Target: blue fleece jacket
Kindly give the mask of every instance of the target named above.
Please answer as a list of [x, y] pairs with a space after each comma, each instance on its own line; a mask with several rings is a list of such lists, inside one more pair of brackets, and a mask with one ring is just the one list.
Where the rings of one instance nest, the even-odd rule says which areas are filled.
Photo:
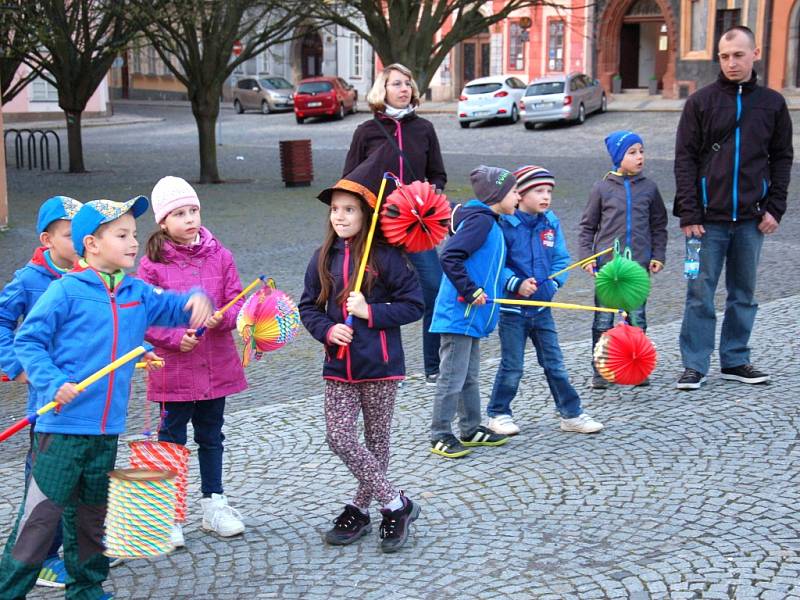
[[[125, 276], [112, 291], [95, 270], [72, 271], [51, 284], [30, 312], [17, 333], [14, 344], [14, 350], [34, 389], [36, 409], [52, 401], [58, 389], [66, 382], [79, 382], [109, 363], [143, 343], [146, 329], [152, 325], [175, 327], [187, 324], [189, 315], [183, 309], [191, 294], [177, 294], [154, 287], [136, 278]], [[39, 417], [34, 425], [37, 432], [93, 435], [118, 434], [124, 432], [134, 363], [131, 361], [88, 387], [71, 402]]]
[[[499, 223], [507, 245], [507, 255], [506, 264], [514, 274], [506, 284], [507, 297], [520, 299], [524, 298], [517, 293], [522, 282], [532, 276], [537, 282], [537, 291], [527, 299], [551, 301], [558, 288], [566, 283], [569, 273], [564, 273], [553, 279], [549, 279], [550, 275], [559, 271], [570, 263], [570, 258], [559, 220], [551, 210], [536, 215], [517, 210], [514, 215], [502, 215]], [[536, 307], [522, 307], [503, 305], [500, 311], [521, 313], [525, 315], [532, 315], [542, 309]]]
[[0, 370], [13, 380], [24, 370], [13, 349], [14, 336], [20, 320], [24, 320], [36, 302], [48, 287], [51, 282], [61, 277], [61, 273], [50, 266], [46, 256], [46, 247], [37, 248], [28, 264], [15, 272], [13, 279], [5, 286], [0, 294]]
[[455, 233], [446, 243], [440, 259], [444, 271], [436, 301], [430, 332], [435, 333], [448, 333], [480, 338], [488, 336], [496, 327], [499, 315], [497, 304], [491, 303], [481, 306], [471, 306], [469, 312], [467, 303], [473, 300], [483, 291], [491, 299], [503, 297], [506, 283], [513, 274], [506, 266], [506, 245], [498, 221], [498, 215], [476, 198], [463, 205], [454, 215], [453, 226]]

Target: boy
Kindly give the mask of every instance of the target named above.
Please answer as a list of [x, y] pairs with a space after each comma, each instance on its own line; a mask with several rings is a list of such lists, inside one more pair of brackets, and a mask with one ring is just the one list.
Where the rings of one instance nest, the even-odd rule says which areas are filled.
[[[440, 375], [438, 379], [431, 428], [431, 452], [447, 458], [458, 458], [471, 452], [470, 446], [499, 446], [508, 442], [508, 437], [496, 434], [480, 424], [481, 412], [478, 382], [479, 370], [479, 341], [494, 331], [498, 318], [498, 306], [486, 300], [501, 297], [503, 287], [512, 273], [505, 266], [506, 247], [498, 222], [500, 214], [512, 214], [519, 200], [515, 178], [509, 171], [495, 167], [479, 166], [469, 175], [476, 198], [467, 202], [456, 212], [453, 222], [455, 233], [447, 242], [440, 258], [444, 274], [435, 304], [431, 332], [441, 334], [440, 359]], [[451, 422], [458, 408], [460, 415], [461, 440], [452, 435]]]
[[[71, 268], [77, 258], [71, 241], [71, 220], [83, 204], [67, 196], [54, 196], [45, 201], [39, 209], [37, 221], [37, 232], [41, 246], [36, 249], [29, 263], [15, 273], [14, 277], [0, 293], [0, 371], [4, 372], [10, 380], [25, 384], [27, 377], [14, 352], [13, 345], [15, 332], [20, 321], [24, 319], [52, 281], [59, 278]], [[59, 558], [58, 552], [63, 540], [60, 522], [56, 527], [54, 536], [36, 583], [41, 586], [63, 588], [66, 582], [66, 572], [63, 560]], [[30, 435], [31, 444], [25, 461], [25, 480], [29, 480], [33, 447], [33, 431]], [[28, 414], [35, 411], [33, 390], [29, 387]]]
[[[517, 392], [523, 372], [526, 339], [530, 338], [536, 350], [538, 362], [543, 369], [560, 417], [560, 430], [583, 433], [594, 433], [602, 429], [603, 425], [582, 411], [580, 398], [570, 382], [565, 368], [550, 307], [536, 307], [505, 305], [500, 308], [499, 333], [501, 345], [501, 359], [487, 411], [489, 417], [488, 428], [498, 434], [513, 435], [519, 433], [519, 427], [514, 423], [510, 405]], [[567, 266], [570, 260], [558, 218], [549, 210], [555, 181], [551, 173], [540, 166], [525, 166], [514, 172], [521, 198], [515, 214], [501, 217], [500, 224], [507, 246], [506, 264], [514, 274], [505, 287], [512, 298], [550, 301], [567, 279], [567, 272], [551, 279], [550, 276]]]
[[[653, 275], [664, 268], [667, 239], [667, 213], [656, 184], [642, 175], [644, 164], [644, 151], [642, 137], [631, 131], [615, 131], [604, 140], [615, 168], [593, 186], [580, 223], [579, 244], [581, 259], [614, 245], [618, 239], [621, 248], [630, 248], [634, 259]], [[593, 348], [603, 333], [614, 325], [614, 313], [595, 312], [592, 330]], [[644, 304], [640, 309], [630, 312], [629, 317], [632, 324], [646, 330], [646, 314]], [[596, 389], [606, 389], [608, 384], [593, 367], [592, 387]], [[598, 268], [598, 261], [592, 261], [583, 268], [594, 276]], [[600, 259], [605, 261], [610, 260], [606, 255]], [[639, 385], [650, 385], [648, 380]], [[600, 305], [596, 297], [595, 304]]]
[[[33, 308], [17, 333], [13, 348], [32, 386], [37, 409], [53, 399], [62, 406], [39, 417], [35, 425], [32, 473], [16, 524], [10, 536], [0, 566], [0, 600], [23, 598], [33, 585], [59, 518], [63, 515], [65, 559], [68, 575], [66, 598], [106, 598], [101, 585], [108, 573], [108, 559], [104, 556], [102, 540], [108, 488], [108, 472], [114, 468], [118, 434], [125, 430], [127, 406], [134, 365], [130, 362], [85, 389], [78, 398], [76, 383], [143, 342], [146, 328], [151, 325], [200, 327], [211, 315], [211, 304], [203, 294], [172, 294], [125, 275], [123, 269], [132, 269], [138, 248], [134, 220], [147, 209], [148, 200], [141, 196], [122, 203], [105, 200], [90, 201], [79, 210], [72, 222], [72, 239], [76, 254], [83, 258], [76, 269], [51, 284]], [[145, 356], [146, 360], [158, 359], [152, 352]]]

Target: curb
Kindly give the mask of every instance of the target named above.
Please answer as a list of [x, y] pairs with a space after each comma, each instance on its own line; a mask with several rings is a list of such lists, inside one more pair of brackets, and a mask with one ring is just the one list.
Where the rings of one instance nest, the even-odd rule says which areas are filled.
[[[137, 119], [124, 120], [120, 121], [93, 121], [89, 120], [81, 122], [81, 129], [113, 126], [121, 126], [137, 124], [163, 122], [166, 118], [156, 117], [142, 117]], [[39, 122], [32, 122], [4, 123], [6, 132], [11, 129], [40, 129], [67, 130], [66, 124], [61, 121], [41, 121]]]

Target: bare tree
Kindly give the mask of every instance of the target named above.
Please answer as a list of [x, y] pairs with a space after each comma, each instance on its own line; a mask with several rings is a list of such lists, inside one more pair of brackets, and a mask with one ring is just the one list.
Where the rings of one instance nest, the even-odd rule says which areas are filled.
[[[145, 36], [169, 69], [186, 88], [198, 129], [201, 183], [221, 182], [217, 163], [215, 126], [219, 113], [223, 84], [239, 65], [274, 45], [294, 38], [297, 34], [297, 28], [306, 18], [305, 3], [298, 0], [172, 0], [162, 3], [151, 0], [132, 0], [135, 7], [134, 13]], [[232, 55], [234, 45], [238, 40], [244, 45], [238, 58]]]
[[[371, 45], [385, 65], [398, 62], [412, 70], [421, 93], [427, 90], [433, 75], [449, 52], [460, 42], [482, 32], [489, 26], [505, 19], [513, 12], [522, 8], [547, 5], [567, 9], [554, 0], [508, 0], [498, 11], [486, 17], [480, 10], [488, 3], [484, 0], [345, 0], [335, 2], [325, 0], [315, 0], [313, 12], [320, 18], [335, 23], [356, 33]], [[452, 28], [444, 34], [443, 27], [449, 23]]]
[[65, 113], [67, 128], [69, 155], [69, 171], [75, 173], [85, 172], [82, 144], [81, 125], [82, 114], [89, 100], [106, 75], [114, 59], [136, 33], [125, 13], [130, 0], [22, 0], [18, 10], [9, 11], [10, 25], [17, 31], [25, 31], [30, 28], [35, 41], [21, 57], [23, 62], [39, 72], [39, 76], [57, 88], [59, 106]]
[[33, 29], [28, 23], [20, 23], [15, 17], [12, 11], [19, 11], [26, 0], [6, 0], [0, 7], [0, 89], [2, 93], [2, 104], [7, 104], [34, 79], [39, 76], [39, 69], [30, 69], [28, 73], [14, 80], [16, 74], [23, 62], [23, 58], [33, 46], [34, 42]]

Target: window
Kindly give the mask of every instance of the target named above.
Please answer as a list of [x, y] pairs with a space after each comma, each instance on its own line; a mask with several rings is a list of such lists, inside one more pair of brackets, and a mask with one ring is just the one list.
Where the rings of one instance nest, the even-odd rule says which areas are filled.
[[146, 71], [148, 75], [157, 75], [156, 66], [157, 56], [155, 50], [151, 45], [146, 48], [146, 56], [147, 62]]
[[713, 58], [714, 62], [719, 62], [718, 52], [717, 52], [719, 40], [724, 32], [731, 28], [740, 24], [740, 9], [725, 9], [723, 10], [717, 10], [716, 15], [715, 29], [714, 46]]
[[133, 49], [133, 73], [142, 73], [142, 49], [137, 47]]
[[250, 90], [254, 85], [254, 81], [251, 79], [243, 79], [238, 82], [237, 87], [240, 89], [246, 90]]
[[351, 76], [354, 78], [361, 78], [363, 73], [363, 47], [361, 38], [355, 34], [351, 34]]
[[496, 92], [502, 88], [502, 83], [485, 83], [481, 84], [467, 85], [464, 89], [465, 94], [468, 95], [484, 94]]
[[518, 21], [511, 21], [509, 28], [509, 54], [508, 63], [510, 69], [519, 70], [524, 70], [525, 66], [524, 55], [524, 45], [522, 37], [523, 30]]
[[31, 100], [33, 102], [58, 102], [58, 94], [57, 90], [53, 85], [41, 78], [39, 76], [31, 82], [32, 89]]
[[585, 83], [581, 76], [576, 76], [571, 80], [569, 85], [570, 91], [575, 91], [580, 90], [585, 88]]
[[327, 81], [319, 81], [315, 82], [308, 82], [300, 84], [297, 90], [298, 93], [315, 94], [329, 92], [333, 90], [333, 84]]
[[558, 20], [551, 20], [548, 24], [548, 71], [564, 71], [564, 21]]
[[564, 93], [564, 81], [553, 81], [551, 82], [546, 82], [531, 84], [527, 89], [524, 96], [552, 95]]

